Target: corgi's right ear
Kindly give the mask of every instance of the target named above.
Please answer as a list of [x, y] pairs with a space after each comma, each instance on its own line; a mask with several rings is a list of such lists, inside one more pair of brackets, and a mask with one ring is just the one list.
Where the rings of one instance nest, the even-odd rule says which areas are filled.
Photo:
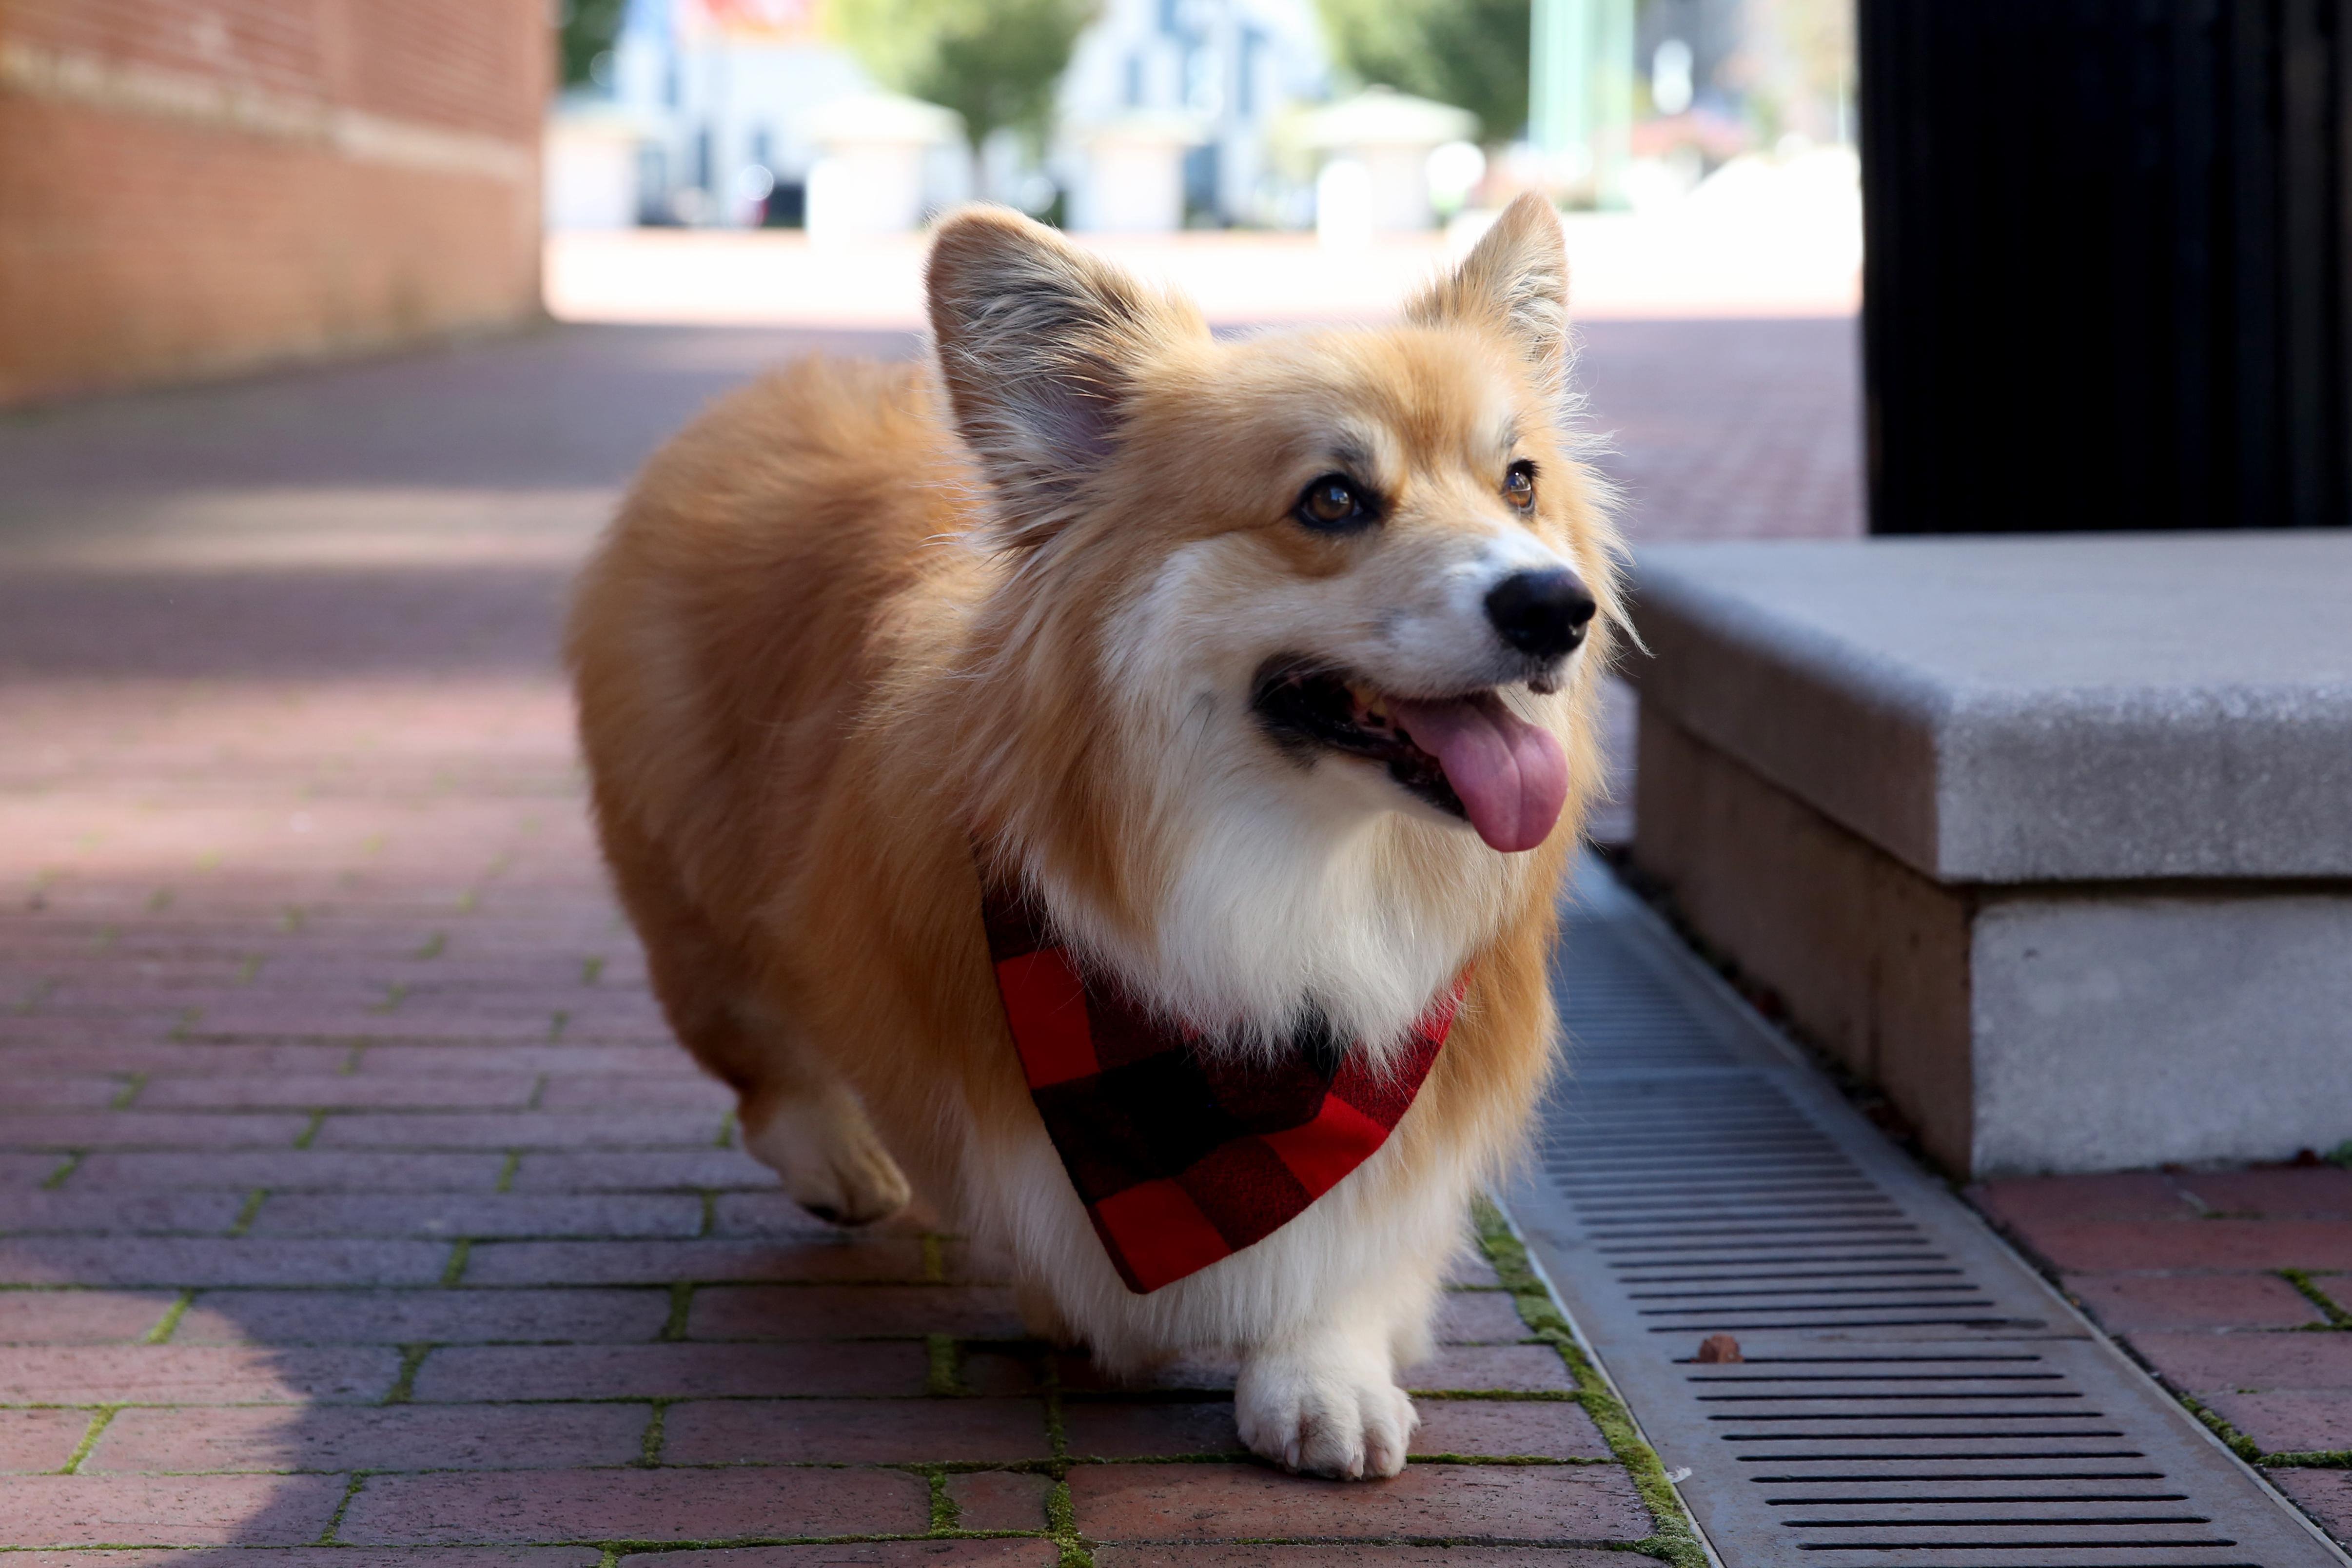
[[1573, 405], [1568, 380], [1570, 355], [1567, 257], [1559, 213], [1543, 195], [1528, 191], [1512, 201], [1454, 273], [1427, 288], [1406, 307], [1406, 319], [1424, 324], [1463, 323], [1486, 328], [1517, 351], [1549, 398], [1563, 416]]
[[1134, 369], [1171, 337], [1206, 335], [1198, 312], [1076, 247], [1054, 230], [1005, 208], [974, 207], [951, 216], [939, 230], [928, 266], [929, 310], [940, 368], [959, 430], [997, 491], [998, 542], [1019, 549], [1044, 543], [1069, 519], [1087, 481], [1115, 448]]

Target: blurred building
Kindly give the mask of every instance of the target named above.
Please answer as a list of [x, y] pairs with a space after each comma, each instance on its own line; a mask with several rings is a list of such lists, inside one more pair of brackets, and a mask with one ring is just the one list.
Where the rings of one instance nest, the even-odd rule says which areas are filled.
[[1410, 232], [1432, 227], [1437, 216], [1429, 173], [1430, 158], [1441, 147], [1452, 144], [1479, 160], [1478, 151], [1469, 141], [1478, 130], [1475, 117], [1465, 110], [1377, 86], [1307, 116], [1301, 130], [1304, 143], [1325, 156], [1316, 192], [1317, 226], [1326, 243], [1357, 243], [1377, 233]]
[[[603, 100], [643, 127], [628, 203], [639, 223], [729, 226], [803, 224], [811, 176], [829, 153], [847, 158], [852, 166], [891, 160], [886, 147], [913, 145], [918, 208], [937, 207], [965, 196], [970, 161], [950, 121], [929, 121], [917, 144], [892, 141], [925, 121], [884, 100], [859, 107], [845, 100], [879, 98], [875, 81], [848, 50], [825, 32], [822, 0], [631, 0], [599, 89], [561, 106], [554, 130], [558, 140], [575, 138], [596, 121]], [[872, 148], [844, 140], [863, 125], [885, 138]]]
[[[1328, 93], [1328, 68], [1313, 0], [1111, 0], [1080, 38], [1058, 92], [1057, 127], [1050, 148], [1029, 148], [1011, 131], [992, 136], [977, 170], [959, 134], [932, 120], [914, 174], [922, 213], [982, 194], [1045, 213], [1055, 208], [1076, 227], [1148, 232], [1202, 223], [1303, 224], [1310, 220], [1313, 170], [1282, 167], [1275, 147], [1289, 113]], [[873, 79], [826, 28], [823, 0], [630, 0], [613, 49], [592, 89], [565, 96], [551, 126], [551, 192], [563, 193], [551, 216], [568, 226], [602, 226], [625, 207], [641, 223], [736, 226], [807, 222], [809, 191], [872, 184], [826, 176], [818, 165], [867, 169], [906, 163], [908, 130], [927, 122], [877, 94]], [[612, 135], [635, 125], [637, 157], [624, 170], [610, 151]], [[901, 140], [856, 142], [848, 132], [861, 126]]]
[[[1080, 226], [1133, 226], [1087, 222], [1088, 214], [1116, 209], [1120, 189], [1135, 177], [1136, 142], [1167, 137], [1168, 156], [1179, 161], [1183, 216], [1212, 224], [1302, 225], [1311, 220], [1311, 172], [1284, 167], [1276, 142], [1297, 107], [1322, 100], [1329, 91], [1329, 70], [1314, 0], [1107, 0], [1100, 18], [1081, 37], [1058, 95], [1061, 128], [1051, 169], [1073, 197], [1072, 211]], [[1188, 121], [1195, 129], [1178, 142], [1174, 130]]]
[[552, 67], [546, 0], [7, 0], [0, 17], [0, 404], [369, 347], [529, 317], [539, 311], [540, 135]]

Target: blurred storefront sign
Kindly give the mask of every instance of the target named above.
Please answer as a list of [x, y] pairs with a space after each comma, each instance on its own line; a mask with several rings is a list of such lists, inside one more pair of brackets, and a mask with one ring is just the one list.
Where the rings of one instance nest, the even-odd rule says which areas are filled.
[[688, 38], [698, 43], [719, 40], [745, 44], [780, 45], [808, 44], [823, 41], [824, 0], [679, 0], [679, 26]]

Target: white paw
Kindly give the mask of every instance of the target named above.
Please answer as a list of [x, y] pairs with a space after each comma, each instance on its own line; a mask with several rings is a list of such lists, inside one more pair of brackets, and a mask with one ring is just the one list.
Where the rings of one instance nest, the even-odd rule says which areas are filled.
[[1410, 1437], [1419, 1420], [1409, 1397], [1394, 1383], [1386, 1356], [1318, 1344], [1307, 1354], [1287, 1352], [1261, 1352], [1244, 1360], [1235, 1387], [1235, 1411], [1240, 1437], [1252, 1451], [1296, 1473], [1349, 1479], [1392, 1477], [1403, 1469]]
[[793, 1101], [782, 1106], [761, 1129], [745, 1136], [746, 1151], [777, 1172], [793, 1201], [817, 1217], [842, 1226], [864, 1226], [890, 1216], [909, 1203], [912, 1189], [855, 1100], [844, 1095]]

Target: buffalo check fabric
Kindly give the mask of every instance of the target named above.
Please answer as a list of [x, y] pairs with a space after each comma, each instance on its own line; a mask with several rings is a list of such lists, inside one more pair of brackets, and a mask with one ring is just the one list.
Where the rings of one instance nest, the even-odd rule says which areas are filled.
[[1459, 982], [1423, 1016], [1389, 1068], [1377, 1074], [1317, 1016], [1299, 1029], [1295, 1049], [1278, 1065], [1204, 1058], [1189, 1034], [1142, 1006], [1111, 981], [1086, 975], [1051, 936], [1034, 903], [1014, 890], [992, 884], [983, 892], [983, 912], [998, 990], [1033, 1098], [1059, 1155], [1113, 1264], [1130, 1290], [1147, 1294], [1256, 1243], [1297, 1215], [1379, 1148], [1412, 1102], [1446, 1037], [1463, 994]]

